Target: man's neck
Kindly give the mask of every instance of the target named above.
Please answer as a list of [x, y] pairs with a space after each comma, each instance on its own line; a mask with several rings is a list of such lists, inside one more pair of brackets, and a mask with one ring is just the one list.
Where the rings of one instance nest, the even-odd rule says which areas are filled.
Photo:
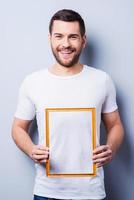
[[76, 63], [78, 64], [71, 66], [73, 67], [65, 67], [60, 65], [56, 63], [56, 64], [49, 68], [49, 71], [53, 74], [60, 76], [68, 76], [76, 74], [81, 72], [83, 68], [83, 65], [79, 63]]

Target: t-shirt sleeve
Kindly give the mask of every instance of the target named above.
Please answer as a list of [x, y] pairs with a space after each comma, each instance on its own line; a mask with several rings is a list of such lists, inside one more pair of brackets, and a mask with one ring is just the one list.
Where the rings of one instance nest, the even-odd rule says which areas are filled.
[[104, 102], [102, 108], [102, 113], [109, 113], [114, 111], [118, 109], [118, 108], [116, 100], [116, 91], [113, 81], [109, 75], [106, 75], [106, 93]]
[[18, 101], [17, 108], [15, 113], [15, 117], [20, 119], [27, 120], [33, 120], [35, 116], [35, 108], [34, 104], [31, 99], [29, 93], [29, 85], [27, 79], [25, 79], [22, 83], [20, 88], [19, 91]]

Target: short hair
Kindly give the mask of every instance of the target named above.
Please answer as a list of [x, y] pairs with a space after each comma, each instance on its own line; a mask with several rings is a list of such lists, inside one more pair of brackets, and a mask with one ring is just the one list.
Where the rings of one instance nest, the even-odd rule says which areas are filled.
[[53, 24], [54, 20], [59, 20], [67, 22], [73, 22], [77, 21], [79, 24], [80, 28], [81, 36], [84, 36], [85, 32], [85, 25], [84, 21], [80, 15], [80, 14], [73, 10], [66, 9], [62, 9], [62, 10], [57, 11], [52, 17], [49, 24], [49, 31], [50, 35], [52, 32]]

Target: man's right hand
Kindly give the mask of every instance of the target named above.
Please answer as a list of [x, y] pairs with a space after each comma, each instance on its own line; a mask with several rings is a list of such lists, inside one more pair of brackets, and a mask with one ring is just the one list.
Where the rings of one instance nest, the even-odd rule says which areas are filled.
[[42, 145], [34, 145], [32, 149], [30, 157], [34, 160], [32, 161], [35, 161], [37, 163], [43, 164], [41, 163], [46, 163], [47, 160], [49, 156], [49, 148]]

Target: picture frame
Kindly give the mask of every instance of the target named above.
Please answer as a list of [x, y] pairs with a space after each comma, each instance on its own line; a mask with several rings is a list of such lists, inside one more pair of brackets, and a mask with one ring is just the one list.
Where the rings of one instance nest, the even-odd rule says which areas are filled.
[[[96, 176], [96, 164], [93, 163], [92, 159], [93, 151], [96, 147], [96, 108], [46, 108], [45, 111], [45, 121], [46, 129], [45, 133], [46, 145], [50, 150], [49, 158], [47, 159], [46, 164], [46, 176], [49, 177], [87, 177]], [[76, 120], [73, 119], [76, 118], [79, 117], [82, 123], [80, 123], [84, 126], [88, 126], [90, 131], [89, 131], [82, 137], [88, 137], [84, 139], [86, 140], [84, 141], [88, 141], [87, 146], [88, 147], [82, 147], [87, 149], [89, 146], [90, 157], [87, 157], [87, 162], [83, 164], [85, 171], [81, 170], [79, 173], [78, 169], [73, 171], [68, 166], [69, 170], [69, 171], [61, 171], [56, 172], [51, 170], [51, 160], [54, 154], [51, 147], [52, 146], [51, 141], [52, 140], [51, 133], [54, 129], [52, 128], [57, 121], [58, 118], [59, 120], [63, 118], [62, 115], [66, 120], [65, 116], [69, 117], [67, 119], [71, 119], [69, 118], [74, 117], [74, 118], [72, 118], [73, 123], [68, 125], [72, 126], [77, 126], [77, 118]], [[65, 120], [65, 124], [68, 123], [68, 122], [69, 121]], [[87, 156], [86, 152], [84, 156], [82, 157]], [[73, 137], [72, 140], [76, 140]], [[65, 152], [64, 150], [63, 148], [63, 152]], [[79, 156], [78, 154], [77, 157]]]

